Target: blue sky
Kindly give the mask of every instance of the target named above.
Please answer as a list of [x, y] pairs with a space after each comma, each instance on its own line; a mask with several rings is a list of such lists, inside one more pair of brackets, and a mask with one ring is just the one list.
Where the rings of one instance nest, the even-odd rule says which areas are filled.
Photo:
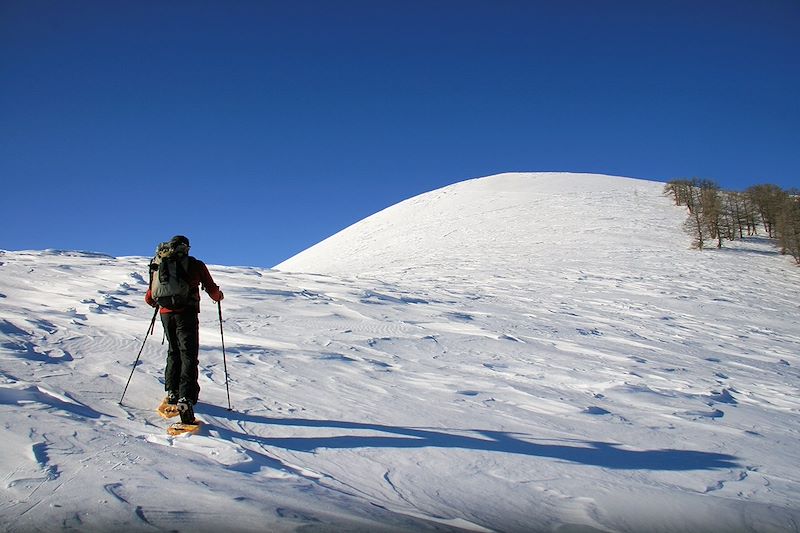
[[0, 249], [84, 249], [119, 255], [148, 255], [158, 241], [180, 232], [192, 238], [193, 254], [211, 263], [270, 267], [370, 214], [419, 193], [469, 178], [509, 171], [559, 171], [594, 172], [659, 180], [699, 176], [736, 191], [761, 182], [800, 187], [800, 4], [796, 0], [744, 1], [512, 1], [508, 0], [300, 1], [70, 1], [6, 0], [0, 3], [0, 167], [5, 197], [0, 215]]

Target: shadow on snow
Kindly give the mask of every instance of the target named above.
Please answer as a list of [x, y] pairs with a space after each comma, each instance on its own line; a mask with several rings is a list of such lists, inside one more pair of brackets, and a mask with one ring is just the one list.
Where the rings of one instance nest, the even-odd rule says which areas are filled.
[[508, 453], [537, 457], [550, 458], [573, 463], [612, 469], [674, 471], [728, 469], [738, 467], [735, 456], [712, 452], [673, 449], [633, 450], [621, 448], [619, 444], [606, 442], [570, 440], [551, 440], [546, 443], [523, 440], [523, 434], [485, 430], [453, 430], [461, 432], [469, 431], [478, 436], [470, 436], [439, 430], [358, 423], [354, 422], [289, 418], [275, 418], [238, 413], [209, 405], [203, 405], [202, 412], [217, 417], [234, 421], [281, 426], [289, 426], [383, 432], [393, 436], [362, 436], [350, 435], [315, 437], [263, 437], [221, 428], [215, 428], [224, 439], [239, 439], [266, 446], [278, 447], [301, 452], [314, 452], [319, 449], [388, 448], [449, 448]]

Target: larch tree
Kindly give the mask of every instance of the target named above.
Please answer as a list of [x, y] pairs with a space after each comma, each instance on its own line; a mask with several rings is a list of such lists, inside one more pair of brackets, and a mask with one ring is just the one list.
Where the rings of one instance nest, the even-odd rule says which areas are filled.
[[776, 232], [779, 245], [783, 254], [788, 254], [792, 256], [799, 265], [800, 263], [800, 191], [792, 191], [791, 193], [787, 193], [776, 219]]

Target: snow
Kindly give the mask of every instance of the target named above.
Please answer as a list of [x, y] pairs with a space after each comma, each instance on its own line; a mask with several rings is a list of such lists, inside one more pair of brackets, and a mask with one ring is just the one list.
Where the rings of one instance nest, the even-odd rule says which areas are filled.
[[763, 237], [727, 244], [725, 250], [694, 251], [680, 227], [686, 213], [661, 194], [663, 183], [599, 175], [540, 173], [501, 175], [467, 181], [410, 199], [364, 220], [273, 269], [208, 265], [226, 295], [222, 308], [233, 411], [227, 405], [217, 309], [205, 296], [201, 314], [201, 399], [196, 411], [206, 424], [198, 435], [169, 437], [155, 408], [163, 397], [161, 328], [148, 338], [122, 405], [118, 403], [153, 312], [143, 303], [147, 258], [51, 250], [0, 253], [0, 473], [0, 524], [4, 531], [70, 530], [289, 531], [798, 531], [800, 527], [800, 380], [799, 269]]

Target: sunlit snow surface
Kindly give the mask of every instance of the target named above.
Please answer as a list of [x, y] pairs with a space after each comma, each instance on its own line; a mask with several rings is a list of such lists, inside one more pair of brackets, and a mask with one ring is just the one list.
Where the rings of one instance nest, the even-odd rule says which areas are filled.
[[196, 531], [799, 531], [800, 515], [800, 270], [762, 237], [699, 253], [680, 229], [686, 213], [661, 195], [662, 183], [603, 176], [559, 174], [511, 174], [469, 181], [416, 197], [383, 211], [273, 269], [209, 266], [224, 291], [224, 327], [233, 411], [228, 411], [217, 308], [205, 295], [201, 316], [201, 400], [196, 412], [207, 424], [200, 435], [172, 438], [154, 409], [162, 397], [164, 354], [160, 324], [147, 342], [122, 406], [118, 403], [153, 312], [143, 303], [148, 258], [50, 251], [0, 253], [0, 527], [5, 531], [67, 530]]

